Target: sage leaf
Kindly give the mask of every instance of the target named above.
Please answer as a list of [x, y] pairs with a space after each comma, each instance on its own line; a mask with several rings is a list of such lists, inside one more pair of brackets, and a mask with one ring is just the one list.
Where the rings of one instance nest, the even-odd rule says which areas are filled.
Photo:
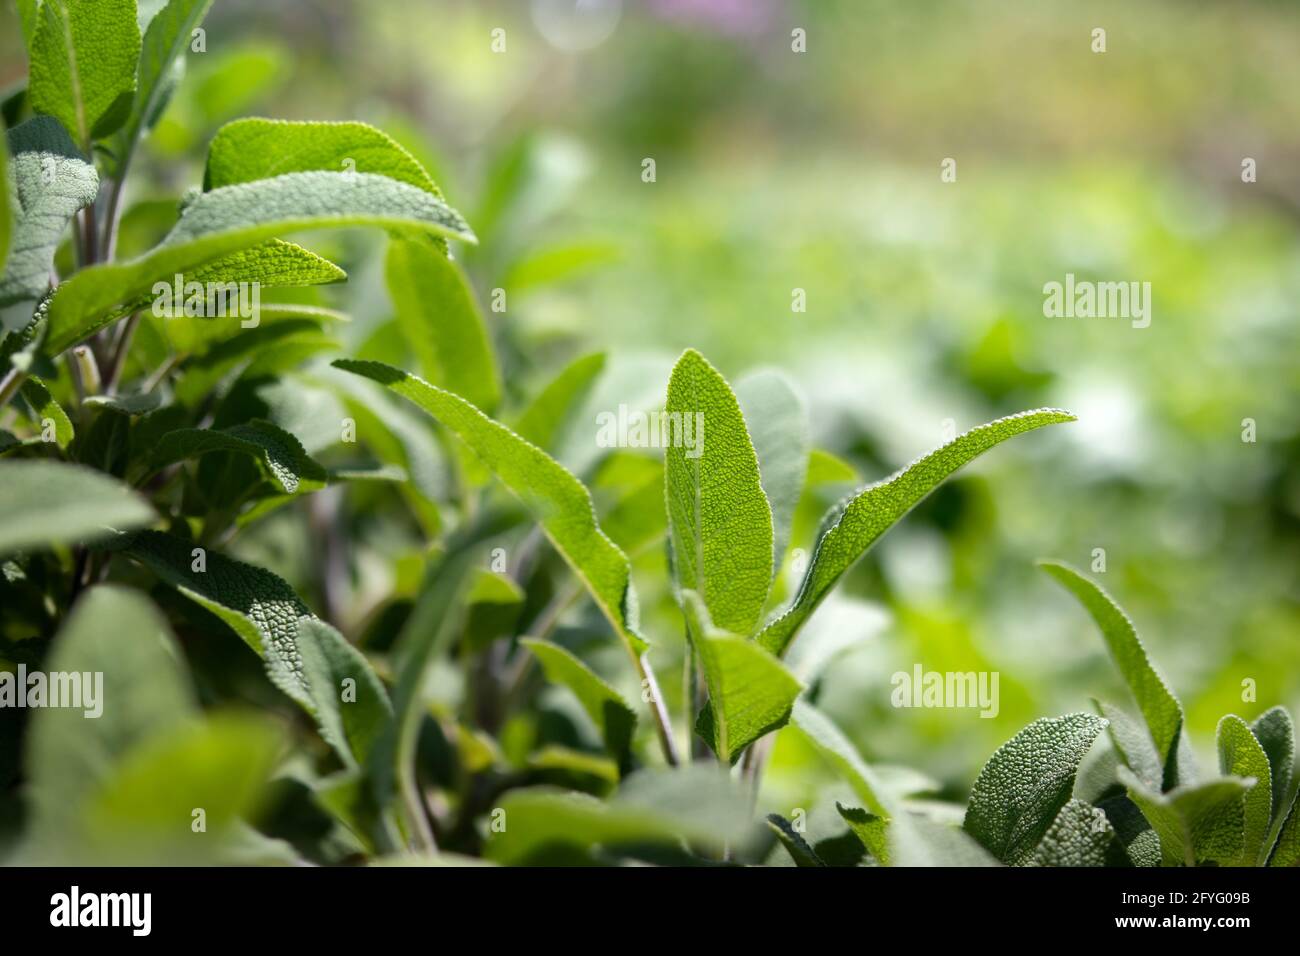
[[144, 297], [157, 281], [171, 281], [176, 274], [286, 233], [316, 228], [366, 225], [414, 230], [472, 241], [474, 236], [459, 214], [431, 194], [383, 176], [305, 171], [218, 189], [198, 196], [159, 245], [141, 257], [119, 264], [101, 264], [83, 270], [59, 286], [50, 306], [47, 348], [53, 356], [114, 321], [114, 308]]
[[1293, 722], [1288, 711], [1283, 707], [1278, 706], [1269, 709], [1252, 723], [1250, 728], [1268, 757], [1272, 784], [1273, 819], [1279, 818], [1286, 807], [1293, 775], [1295, 756], [1295, 735]]
[[1079, 764], [1107, 722], [1090, 714], [1080, 713], [1034, 721], [1001, 747], [989, 758], [972, 788], [963, 828], [1001, 861], [1009, 865], [1026, 864], [1071, 796]]
[[1179, 758], [1179, 741], [1184, 719], [1181, 705], [1151, 661], [1137, 633], [1133, 622], [1105, 590], [1073, 568], [1061, 562], [1043, 561], [1039, 566], [1076, 597], [1097, 623], [1113, 659], [1133, 695], [1144, 718], [1162, 768], [1163, 789], [1173, 788], [1180, 779]]
[[0, 555], [29, 549], [71, 544], [150, 524], [156, 517], [152, 507], [129, 487], [97, 471], [78, 465], [42, 460], [0, 460]]
[[762, 487], [769, 503], [773, 525], [773, 574], [780, 569], [790, 542], [795, 512], [803, 490], [811, 449], [811, 429], [805, 400], [787, 376], [775, 370], [762, 370], [742, 377], [735, 383], [735, 394], [741, 408], [758, 461]]
[[69, 131], [87, 154], [94, 139], [112, 134], [126, 119], [133, 100], [141, 42], [135, 0], [43, 0], [32, 44], [28, 95], [34, 112], [54, 117]]
[[732, 765], [750, 744], [787, 723], [796, 699], [804, 686], [772, 655], [752, 641], [715, 627], [710, 620], [702, 599], [695, 591], [685, 591], [682, 596], [691, 643], [699, 658], [709, 691], [709, 704], [701, 713], [696, 731], [710, 746], [725, 765]]
[[665, 483], [669, 533], [677, 588], [699, 592], [714, 624], [720, 629], [744, 636], [751, 635], [765, 604], [772, 578], [773, 528], [771, 511], [761, 484], [758, 463], [739, 405], [725, 379], [697, 352], [688, 349], [673, 368], [668, 387], [666, 415], [677, 430], [665, 449]]
[[1300, 866], [1300, 810], [1300, 791], [1298, 791], [1282, 821], [1278, 834], [1267, 860], [1267, 865], [1271, 867], [1289, 867]]
[[1182, 786], [1162, 794], [1148, 787], [1126, 768], [1120, 766], [1119, 775], [1127, 790], [1129, 798], [1139, 808], [1159, 837], [1162, 866], [1233, 865], [1242, 857], [1244, 844], [1245, 819], [1243, 797], [1255, 783], [1254, 779], [1221, 778], [1198, 784]]
[[30, 408], [33, 424], [43, 432], [47, 422], [52, 425], [55, 442], [59, 448], [66, 449], [74, 437], [75, 433], [73, 425], [67, 414], [54, 398], [41, 380], [33, 376], [26, 379], [21, 386], [21, 395]]
[[831, 510], [823, 520], [818, 541], [793, 603], [758, 634], [758, 642], [778, 656], [783, 656], [791, 641], [839, 579], [880, 537], [955, 470], [1006, 439], [1051, 424], [1075, 421], [1073, 414], [1052, 408], [1019, 413], [972, 429], [882, 481], [869, 485]]
[[7, 132], [7, 143], [12, 156], [11, 167], [3, 184], [12, 218], [12, 240], [4, 271], [0, 278], [0, 310], [4, 330], [12, 332], [29, 325], [35, 304], [48, 288], [56, 249], [69, 221], [79, 209], [95, 201], [99, 184], [98, 175], [57, 120], [40, 115]]
[[492, 412], [500, 399], [500, 380], [486, 325], [467, 278], [459, 266], [428, 242], [393, 237], [389, 243], [386, 265], [386, 279], [400, 329], [429, 381], [460, 396], [486, 412]]
[[1034, 851], [1028, 862], [1029, 866], [1068, 867], [1101, 867], [1109, 864], [1116, 837], [1115, 832], [1103, 811], [1080, 800], [1071, 799], [1061, 809]]
[[223, 429], [181, 429], [165, 433], [154, 448], [148, 471], [153, 472], [173, 463], [219, 451], [235, 452], [250, 456], [260, 463], [268, 476], [283, 494], [292, 494], [323, 487], [328, 479], [326, 470], [307, 454], [296, 437], [268, 421], [255, 419]]
[[1221, 773], [1226, 776], [1255, 779], [1255, 783], [1245, 794], [1243, 800], [1244, 821], [1241, 856], [1237, 863], [1244, 866], [1255, 866], [1263, 850], [1272, 817], [1272, 787], [1270, 761], [1259, 741], [1244, 720], [1235, 715], [1226, 715], [1219, 722], [1216, 735]]
[[822, 867], [827, 866], [818, 856], [813, 848], [785, 817], [773, 813], [768, 815], [767, 822], [794, 862], [797, 867]]
[[575, 359], [547, 384], [526, 408], [515, 424], [515, 430], [521, 437], [540, 448], [555, 454], [558, 439], [569, 420], [590, 394], [596, 380], [606, 367], [606, 353], [596, 352]]
[[210, 142], [204, 176], [204, 189], [208, 190], [275, 177], [285, 173], [315, 171], [375, 174], [402, 182], [441, 198], [441, 192], [417, 159], [381, 130], [362, 122], [289, 121], [261, 118], [243, 118], [223, 125]]
[[536, 656], [549, 680], [562, 684], [570, 689], [597, 727], [610, 754], [622, 764], [627, 760], [636, 722], [636, 714], [617, 691], [568, 650], [549, 641], [526, 637], [520, 642]]
[[460, 438], [526, 507], [582, 582], [617, 633], [634, 653], [639, 654], [647, 647], [638, 632], [635, 597], [630, 578], [630, 564], [625, 554], [604, 534], [597, 521], [591, 496], [581, 482], [553, 459], [463, 399], [403, 371], [380, 363], [338, 359], [333, 366], [373, 380], [415, 403]]

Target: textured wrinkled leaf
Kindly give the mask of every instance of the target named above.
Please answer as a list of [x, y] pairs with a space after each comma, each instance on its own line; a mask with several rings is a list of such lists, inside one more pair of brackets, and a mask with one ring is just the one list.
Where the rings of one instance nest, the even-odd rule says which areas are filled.
[[516, 789], [501, 800], [507, 827], [491, 836], [484, 853], [487, 858], [503, 864], [524, 865], [575, 860], [575, 853], [587, 860], [593, 847], [617, 854], [621, 849], [657, 845], [676, 848], [683, 840], [717, 852], [744, 839], [750, 831], [747, 795], [714, 766], [696, 765], [675, 770], [643, 770], [629, 777], [615, 795], [605, 802], [584, 794], [563, 792], [548, 788]]
[[762, 370], [742, 377], [735, 385], [735, 391], [758, 460], [762, 486], [770, 506], [774, 530], [773, 565], [774, 572], [780, 568], [789, 545], [795, 512], [803, 490], [811, 448], [810, 434], [811, 430], [806, 403], [791, 381], [782, 373], [772, 370]]
[[429, 243], [410, 239], [392, 238], [389, 244], [386, 262], [387, 285], [396, 313], [397, 323], [428, 380], [460, 396], [484, 411], [492, 412], [500, 398], [500, 380], [485, 321], [466, 276], [458, 265]]
[[1273, 819], [1280, 817], [1285, 809], [1293, 775], [1295, 756], [1295, 735], [1293, 723], [1289, 713], [1285, 708], [1278, 706], [1268, 710], [1251, 724], [1251, 729], [1268, 757], [1272, 784]]
[[46, 421], [53, 423], [56, 445], [65, 450], [75, 435], [73, 424], [64, 410], [53, 397], [42, 381], [34, 377], [30, 377], [23, 382], [20, 393], [31, 409], [33, 423], [42, 430]]
[[797, 867], [822, 867], [827, 866], [817, 855], [815, 851], [795, 828], [788, 819], [777, 814], [768, 814], [767, 821]]
[[268, 421], [255, 419], [224, 429], [180, 429], [164, 434], [154, 447], [150, 460], [149, 471], [155, 471], [173, 463], [215, 452], [226, 451], [248, 455], [259, 461], [281, 492], [291, 494], [323, 487], [328, 478], [326, 470], [307, 454], [296, 437]]
[[[13, 216], [16, 203], [16, 197], [11, 196], [9, 177], [10, 162], [7, 136], [4, 141], [0, 141], [0, 277], [5, 274], [13, 228]], [[4, 328], [0, 326], [0, 334]]]
[[309, 711], [312, 707], [297, 642], [299, 620], [312, 614], [287, 583], [267, 570], [235, 560], [209, 549], [202, 553], [205, 570], [195, 571], [195, 544], [161, 532], [139, 532], [115, 544], [115, 549], [149, 568], [155, 575], [221, 619], [264, 659], [271, 682]]
[[1252, 866], [1256, 864], [1263, 850], [1272, 817], [1272, 784], [1269, 758], [1260, 743], [1244, 720], [1234, 715], [1226, 715], [1220, 720], [1217, 730], [1217, 744], [1221, 773], [1226, 777], [1253, 778], [1256, 782], [1244, 796], [1242, 808], [1244, 816], [1243, 841], [1239, 865]]
[[771, 652], [781, 657], [802, 626], [844, 573], [890, 528], [954, 471], [1008, 438], [1048, 425], [1076, 420], [1074, 415], [1053, 408], [1019, 413], [972, 429], [884, 480], [864, 488], [831, 510], [823, 521], [814, 552], [793, 604], [761, 631], [757, 639]]
[[217, 189], [199, 196], [186, 208], [178, 223], [154, 250], [129, 262], [89, 267], [60, 285], [50, 307], [47, 349], [55, 355], [113, 321], [113, 309], [147, 294], [157, 280], [170, 281], [174, 275], [285, 233], [309, 229], [365, 225], [410, 229], [474, 242], [473, 234], [457, 212], [429, 193], [385, 177], [359, 173], [302, 172]]
[[1144, 785], [1127, 768], [1121, 767], [1118, 772], [1131, 800], [1139, 808], [1159, 837], [1162, 866], [1233, 865], [1243, 853], [1245, 821], [1243, 798], [1255, 781], [1236, 778], [1221, 778], [1178, 788], [1162, 794]]
[[1124, 764], [1149, 786], [1161, 789], [1163, 777], [1162, 762], [1145, 724], [1141, 723], [1118, 706], [1093, 699], [1093, 703], [1099, 714], [1108, 721], [1108, 733], [1117, 753]]
[[321, 171], [367, 173], [384, 176], [410, 185], [441, 198], [440, 191], [418, 160], [381, 130], [362, 122], [289, 121], [263, 118], [244, 118], [227, 123], [216, 133], [209, 146], [204, 181], [205, 191], [294, 172]]
[[538, 447], [553, 453], [556, 449], [556, 441], [565, 425], [575, 411], [590, 394], [596, 379], [605, 368], [606, 356], [602, 351], [579, 357], [568, 365], [553, 379], [549, 382], [527, 407], [516, 423], [515, 430], [520, 436]]
[[41, 460], [0, 460], [0, 554], [61, 544], [70, 544], [145, 525], [155, 520], [153, 508], [129, 487], [99, 472], [77, 465]]
[[56, 117], [84, 149], [88, 151], [93, 139], [111, 134], [126, 120], [133, 96], [141, 44], [135, 0], [43, 0], [32, 45], [28, 94], [34, 112]]
[[372, 379], [414, 402], [458, 436], [526, 507], [586, 587], [615, 630], [637, 654], [646, 647], [637, 630], [635, 596], [631, 588], [629, 560], [604, 533], [597, 522], [590, 494], [580, 481], [550, 457], [461, 398], [398, 369], [375, 362], [337, 360], [333, 366]]
[[136, 72], [135, 91], [129, 116], [111, 140], [111, 151], [119, 173], [125, 169], [142, 133], [158, 120], [184, 70], [184, 55], [192, 40], [193, 31], [202, 22], [213, 0], [168, 0], [149, 17], [142, 3], [139, 11], [140, 27], [143, 33]]
[[350, 766], [364, 766], [391, 721], [393, 712], [386, 689], [361, 652], [354, 647], [332, 626], [315, 618], [299, 618], [296, 644], [303, 662], [303, 672], [318, 722], [326, 739], [332, 743]]
[[1144, 718], [1162, 767], [1164, 790], [1174, 786], [1180, 781], [1180, 736], [1184, 721], [1182, 707], [1150, 660], [1132, 621], [1104, 589], [1070, 566], [1060, 562], [1044, 561], [1039, 565], [1078, 599], [1097, 623], [1113, 659], [1130, 689]]
[[751, 743], [786, 724], [802, 685], [775, 657], [752, 641], [716, 627], [710, 621], [702, 599], [692, 590], [682, 594], [691, 643], [699, 658], [709, 692], [709, 704], [700, 714], [696, 730], [726, 765], [733, 764]]
[[1101, 867], [1107, 865], [1116, 836], [1114, 830], [1103, 811], [1077, 799], [1071, 799], [1061, 809], [1028, 861], [1028, 865], [1044, 867]]
[[102, 674], [102, 715], [89, 720], [76, 708], [42, 708], [32, 713], [25, 757], [33, 812], [32, 845], [39, 846], [61, 838], [64, 831], [77, 831], [85, 802], [102, 786], [119, 760], [133, 748], [158, 731], [197, 713], [197, 702], [182, 664], [182, 655], [162, 615], [141, 593], [115, 585], [98, 585], [83, 593], [54, 639], [46, 667], [52, 672]]
[[997, 858], [1009, 865], [1020, 865], [1027, 862], [1071, 796], [1080, 762], [1107, 721], [1089, 714], [1080, 713], [1036, 720], [996, 751], [982, 769], [972, 789], [963, 827]]
[[669, 380], [666, 409], [669, 422], [679, 422], [665, 450], [665, 482], [669, 532], [677, 587], [700, 594], [716, 627], [746, 637], [753, 632], [766, 601], [772, 577], [772, 514], [762, 488], [757, 459], [737, 399], [723, 377], [697, 351], [687, 350], [678, 361]]
[[[866, 811], [883, 821], [890, 828], [897, 811], [884, 786], [873, 771], [835, 724], [813, 706], [802, 700], [797, 700], [792, 710], [791, 723], [826, 761], [831, 764], [844, 778], [864, 805]], [[890, 846], [886, 837], [889, 831], [872, 828], [863, 834], [871, 836], [881, 833], [881, 839], [874, 845], [866, 846], [880, 862], [887, 864], [891, 862]]]
[[1289, 867], [1300, 866], [1300, 809], [1300, 791], [1298, 791], [1287, 812], [1268, 858], [1267, 865], [1271, 867]]
[[1162, 861], [1159, 837], [1139, 808], [1129, 798], [1126, 792], [1119, 792], [1098, 802], [1096, 806], [1105, 813], [1115, 832], [1117, 841], [1131, 865], [1138, 867], [1159, 867]]
[[13, 331], [28, 325], [36, 300], [48, 289], [56, 248], [71, 218], [80, 209], [95, 200], [99, 183], [98, 174], [57, 121], [50, 117], [36, 117], [7, 132], [8, 147], [12, 155], [11, 168], [3, 184], [12, 214], [12, 243], [0, 282], [0, 308], [5, 330]]
[[608, 751], [619, 761], [625, 760], [628, 754], [636, 721], [636, 714], [617, 691], [568, 650], [551, 642], [539, 639], [525, 638], [520, 641], [538, 658], [548, 679], [568, 687], [575, 695], [600, 732]]

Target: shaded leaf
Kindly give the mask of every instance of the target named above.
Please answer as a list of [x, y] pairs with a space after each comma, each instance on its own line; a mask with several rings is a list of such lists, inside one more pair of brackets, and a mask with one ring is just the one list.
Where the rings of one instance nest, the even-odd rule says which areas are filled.
[[73, 543], [148, 524], [156, 519], [152, 507], [129, 487], [101, 473], [79, 465], [37, 460], [0, 460], [0, 555], [26, 549]]
[[621, 763], [627, 759], [636, 721], [636, 714], [617, 691], [568, 650], [549, 641], [533, 638], [524, 638], [519, 641], [537, 657], [548, 679], [568, 687], [575, 695], [600, 732], [607, 749]]
[[1101, 867], [1107, 865], [1116, 834], [1103, 811], [1077, 799], [1071, 799], [1061, 809], [1028, 861], [1029, 866], [1072, 867]]
[[1242, 799], [1255, 781], [1236, 778], [1221, 778], [1198, 784], [1183, 786], [1162, 794], [1144, 785], [1126, 768], [1121, 767], [1119, 773], [1131, 800], [1139, 808], [1159, 837], [1162, 866], [1233, 865], [1243, 853], [1245, 821]]
[[1251, 724], [1251, 729], [1268, 757], [1272, 784], [1273, 819], [1279, 818], [1284, 811], [1292, 780], [1295, 757], [1295, 735], [1294, 728], [1289, 712], [1279, 705], [1268, 710]]
[[282, 493], [291, 494], [323, 487], [328, 478], [326, 470], [307, 454], [295, 436], [271, 423], [260, 419], [253, 420], [223, 429], [180, 429], [166, 433], [159, 440], [150, 458], [149, 471], [155, 471], [173, 463], [219, 451], [235, 452], [251, 456], [259, 462]]
[[521, 437], [540, 448], [554, 452], [558, 436], [576, 408], [580, 407], [589, 395], [596, 379], [606, 367], [606, 353], [598, 352], [582, 356], [570, 363], [553, 379], [549, 382], [527, 407], [516, 423], [515, 430]]

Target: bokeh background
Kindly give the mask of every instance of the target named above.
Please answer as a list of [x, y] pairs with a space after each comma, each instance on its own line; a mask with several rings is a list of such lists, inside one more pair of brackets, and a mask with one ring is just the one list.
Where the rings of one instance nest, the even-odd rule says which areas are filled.
[[[1092, 624], [1033, 564], [1041, 556], [1089, 567], [1105, 549], [1103, 583], [1127, 608], [1188, 709], [1190, 729], [1207, 764], [1218, 716], [1300, 704], [1300, 10], [1293, 2], [1146, 2], [782, 0], [217, 0], [193, 74], [152, 138], [122, 240], [125, 254], [153, 240], [185, 188], [199, 181], [205, 143], [219, 124], [238, 115], [367, 120], [391, 133], [422, 159], [483, 240], [463, 255], [482, 294], [507, 289], [508, 311], [489, 315], [512, 393], [525, 395], [569, 357], [599, 348], [612, 355], [604, 407], [661, 397], [671, 359], [694, 346], [731, 377], [761, 365], [783, 368], [807, 394], [816, 443], [873, 481], [944, 440], [948, 420], [959, 430], [1020, 409], [1057, 404], [1078, 413], [1080, 422], [1016, 440], [954, 479], [881, 542], [800, 640], [833, 660], [822, 679], [821, 702], [872, 761], [915, 765], [960, 797], [991, 750], [1034, 717], [1088, 709], [1090, 696], [1126, 699]], [[391, 309], [382, 285], [382, 242], [346, 236], [319, 244], [352, 275], [348, 285], [315, 293], [355, 318], [342, 334], [349, 351], [380, 354]], [[919, 663], [927, 670], [998, 670], [1002, 709], [993, 721], [964, 710], [898, 710], [889, 705], [890, 675]], [[1153, 322], [1043, 317], [1043, 286], [1065, 276], [1152, 283]], [[663, 591], [660, 554], [638, 563], [648, 628], [671, 670], [681, 630]], [[302, 539], [272, 530], [239, 544], [311, 593], [309, 574], [292, 572]], [[771, 801], [794, 800], [807, 758], [783, 737], [768, 780]], [[12, 3], [0, 13], [1, 86], [20, 81], [26, 71]], [[571, 461], [593, 452], [595, 424], [572, 435]], [[940, 182], [940, 162], [957, 160], [957, 182]], [[1107, 30], [1107, 53], [1091, 51], [1093, 27]], [[1257, 162], [1257, 183], [1241, 182], [1245, 157]], [[806, 53], [791, 51], [793, 29], [806, 30]], [[806, 312], [791, 311], [793, 289], [806, 291]], [[643, 159], [655, 159], [656, 182], [642, 182]], [[1241, 440], [1248, 417], [1258, 440]]]

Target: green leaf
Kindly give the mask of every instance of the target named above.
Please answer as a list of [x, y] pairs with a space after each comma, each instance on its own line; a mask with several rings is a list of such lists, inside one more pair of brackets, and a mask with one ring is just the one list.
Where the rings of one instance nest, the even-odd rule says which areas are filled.
[[157, 281], [170, 281], [176, 274], [286, 233], [309, 229], [366, 225], [423, 231], [473, 242], [473, 234], [458, 213], [427, 192], [385, 177], [361, 173], [303, 172], [217, 189], [199, 196], [187, 207], [177, 224], [156, 248], [133, 261], [89, 267], [60, 285], [50, 307], [48, 349], [52, 355], [60, 352], [113, 321], [113, 309], [146, 295]]
[[972, 789], [963, 828], [1005, 864], [1018, 866], [1027, 862], [1071, 796], [1079, 764], [1107, 722], [1095, 716], [1082, 713], [1036, 720], [996, 751], [982, 769]]
[[214, 137], [209, 146], [204, 182], [205, 190], [270, 178], [286, 173], [313, 171], [368, 173], [384, 176], [413, 186], [440, 198], [442, 194], [418, 160], [381, 130], [362, 122], [289, 121], [260, 118], [244, 118], [225, 124]]
[[[264, 718], [223, 713], [204, 720], [167, 725], [124, 758], [112, 777], [86, 808], [87, 851], [116, 862], [209, 862], [222, 859], [222, 844], [236, 838], [241, 818], [255, 811], [266, 794], [266, 785], [283, 744], [283, 732]], [[205, 829], [201, 841], [191, 832], [194, 808], [203, 808]]]
[[1123, 766], [1118, 772], [1131, 798], [1159, 836], [1162, 866], [1234, 865], [1243, 853], [1245, 821], [1243, 797], [1256, 781], [1236, 778], [1220, 778], [1203, 783], [1179, 787], [1163, 794], [1145, 785]]
[[1110, 861], [1116, 834], [1105, 813], [1081, 800], [1070, 799], [1061, 809], [1028, 861], [1028, 865], [1042, 867], [1103, 867]]
[[643, 770], [629, 777], [609, 801], [601, 801], [584, 794], [563, 792], [548, 788], [515, 789], [500, 801], [506, 827], [492, 834], [485, 851], [486, 858], [507, 865], [533, 865], [564, 861], [592, 861], [590, 853], [594, 848], [617, 855], [623, 850], [654, 845], [675, 849], [683, 840], [716, 852], [743, 841], [750, 831], [747, 795], [714, 766], [695, 765], [675, 770]]
[[617, 691], [568, 650], [549, 641], [532, 638], [525, 638], [519, 641], [537, 657], [548, 679], [566, 686], [573, 692], [600, 732], [609, 753], [622, 763], [627, 759], [637, 718], [636, 712], [631, 708]]
[[682, 595], [692, 645], [699, 657], [709, 691], [709, 705], [701, 712], [696, 731], [710, 746], [725, 765], [732, 765], [750, 744], [787, 723], [795, 700], [803, 689], [802, 685], [775, 657], [752, 641], [715, 627], [709, 619], [707, 610], [697, 592], [684, 591]]
[[1283, 707], [1277, 706], [1268, 710], [1251, 724], [1251, 729], [1269, 759], [1272, 793], [1273, 818], [1280, 817], [1285, 807], [1292, 780], [1295, 757], [1295, 731], [1289, 712]]
[[29, 98], [34, 112], [56, 117], [87, 153], [93, 140], [113, 133], [126, 119], [133, 98], [141, 40], [134, 0], [44, 0], [32, 45], [29, 88]]
[[1256, 782], [1243, 798], [1244, 829], [1242, 850], [1238, 865], [1255, 866], [1263, 850], [1272, 817], [1272, 787], [1269, 757], [1245, 721], [1235, 715], [1226, 715], [1220, 720], [1217, 730], [1217, 743], [1221, 773], [1225, 776], [1253, 778]]
[[59, 122], [49, 117], [36, 117], [10, 130], [6, 136], [13, 163], [4, 184], [13, 218], [11, 248], [0, 283], [0, 305], [6, 330], [13, 331], [29, 324], [35, 302], [49, 286], [55, 251], [71, 217], [81, 208], [96, 200], [99, 178], [93, 166], [87, 162]]
[[1162, 762], [1145, 724], [1141, 723], [1117, 706], [1093, 699], [1093, 703], [1099, 714], [1108, 721], [1108, 732], [1117, 753], [1124, 764], [1149, 786], [1158, 789], [1162, 786], [1163, 773]]
[[1043, 561], [1040, 566], [1078, 599], [1097, 623], [1113, 659], [1130, 689], [1145, 720], [1163, 770], [1163, 790], [1173, 787], [1179, 780], [1179, 739], [1184, 719], [1181, 705], [1150, 660], [1132, 621], [1106, 591], [1072, 567], [1061, 562]]
[[669, 531], [677, 588], [699, 592], [716, 627], [745, 637], [752, 633], [765, 604], [772, 577], [773, 528], [771, 511], [761, 484], [757, 458], [735, 396], [723, 377], [697, 351], [687, 350], [675, 365], [668, 386], [666, 413], [674, 432], [665, 451], [665, 481]]
[[798, 867], [823, 867], [827, 865], [817, 856], [815, 851], [787, 819], [777, 814], [773, 813], [768, 815], [767, 822]]
[[803, 490], [811, 450], [810, 427], [806, 402], [785, 374], [772, 370], [762, 370], [745, 376], [736, 383], [735, 390], [757, 456], [763, 489], [770, 505], [774, 530], [773, 563], [774, 572], [780, 568], [790, 542], [795, 512]]
[[500, 382], [486, 324], [467, 279], [460, 267], [429, 243], [394, 237], [390, 240], [386, 263], [387, 286], [396, 312], [397, 323], [428, 380], [460, 396], [484, 411], [491, 412], [500, 400]]
[[1074, 415], [1053, 408], [1020, 413], [974, 428], [884, 480], [868, 486], [830, 511], [823, 521], [814, 553], [792, 606], [761, 630], [757, 639], [769, 650], [781, 657], [802, 626], [840, 578], [873, 543], [955, 470], [1008, 438], [1048, 425], [1076, 420]]
[[537, 396], [518, 419], [514, 429], [521, 437], [540, 448], [554, 452], [561, 432], [575, 410], [590, 394], [596, 380], [606, 366], [606, 353], [599, 352], [581, 356], [565, 367]]
[[461, 398], [398, 369], [375, 362], [340, 360], [331, 363], [336, 367], [374, 380], [412, 401], [457, 435], [526, 507], [587, 589], [621, 638], [636, 655], [644, 651], [645, 643], [637, 632], [635, 596], [631, 586], [629, 561], [624, 553], [599, 529], [590, 494], [580, 481], [549, 456]]
[[1278, 834], [1268, 858], [1267, 865], [1271, 867], [1289, 867], [1300, 866], [1300, 809], [1300, 791], [1298, 791], [1283, 821]]
[[143, 37], [138, 60], [135, 92], [129, 117], [112, 139], [110, 147], [119, 177], [124, 173], [141, 134], [157, 122], [184, 70], [184, 54], [191, 42], [194, 29], [201, 23], [213, 0], [168, 0], [146, 23], [144, 9], [139, 10]]
[[30, 407], [34, 424], [43, 430], [47, 420], [53, 424], [56, 444], [60, 449], [66, 449], [74, 437], [75, 432], [71, 421], [64, 410], [53, 397], [42, 381], [35, 377], [30, 377], [22, 383], [21, 394]]
[[54, 639], [46, 666], [50, 673], [102, 674], [102, 683], [97, 687], [101, 716], [87, 720], [84, 709], [50, 707], [32, 711], [25, 756], [34, 818], [30, 838], [35, 848], [60, 840], [66, 831], [78, 832], [85, 802], [106, 782], [116, 764], [132, 749], [155, 733], [197, 713], [197, 703], [182, 664], [182, 655], [162, 615], [141, 593], [115, 585], [97, 585], [86, 591], [76, 603]]
[[[13, 212], [16, 205], [16, 197], [11, 197], [10, 189], [9, 168], [10, 164], [7, 138], [0, 145], [0, 276], [5, 276], [11, 237], [13, 233]], [[4, 330], [0, 325], [0, 333]]]
[[1117, 841], [1131, 865], [1138, 867], [1157, 867], [1161, 865], [1160, 839], [1140, 809], [1129, 798], [1126, 792], [1119, 792], [1098, 802], [1096, 806], [1105, 813], [1115, 832]]
[[176, 462], [218, 451], [228, 451], [248, 455], [259, 461], [279, 490], [289, 495], [323, 487], [328, 477], [326, 470], [307, 454], [296, 437], [268, 421], [255, 419], [224, 429], [180, 429], [166, 433], [159, 440], [150, 458], [149, 473], [154, 472]]
[[303, 671], [317, 720], [322, 728], [324, 737], [333, 744], [348, 766], [365, 766], [392, 719], [393, 711], [386, 689], [362, 653], [353, 646], [332, 626], [315, 618], [299, 618], [296, 644], [303, 662]]
[[155, 520], [155, 513], [148, 503], [127, 486], [99, 472], [77, 465], [41, 460], [2, 460], [0, 466], [0, 554], [64, 544], [71, 544], [148, 524]]
[[823, 758], [842, 775], [871, 815], [884, 821], [885, 827], [870, 827], [858, 832], [859, 837], [869, 837], [875, 842], [864, 845], [882, 863], [888, 865], [891, 861], [891, 848], [887, 836], [895, 817], [900, 816], [881, 781], [835, 724], [813, 706], [799, 699], [793, 707], [791, 723]]

